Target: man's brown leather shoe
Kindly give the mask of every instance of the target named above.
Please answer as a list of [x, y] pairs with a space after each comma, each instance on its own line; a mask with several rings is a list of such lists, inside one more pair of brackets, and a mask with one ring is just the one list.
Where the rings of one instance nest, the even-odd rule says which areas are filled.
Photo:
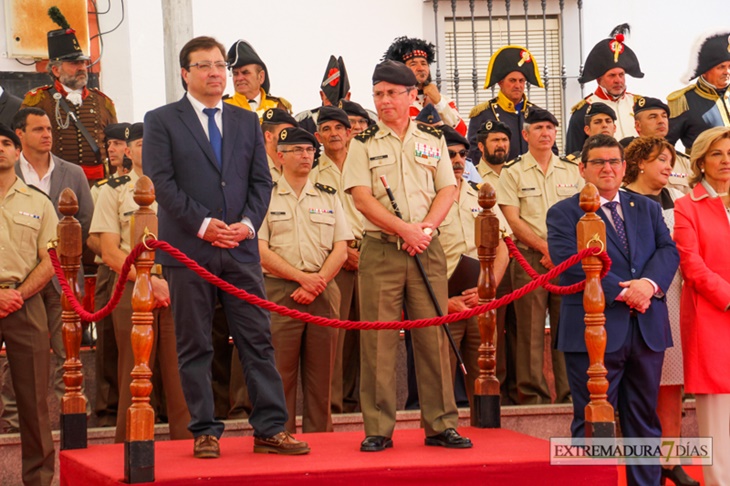
[[293, 436], [286, 431], [283, 431], [269, 438], [254, 437], [254, 453], [269, 453], [287, 455], [293, 455], [306, 454], [310, 452], [310, 448], [306, 442], [296, 440]]
[[218, 439], [214, 436], [210, 435], [202, 435], [194, 439], [194, 457], [202, 459], [215, 458], [219, 458], [220, 454], [220, 448]]

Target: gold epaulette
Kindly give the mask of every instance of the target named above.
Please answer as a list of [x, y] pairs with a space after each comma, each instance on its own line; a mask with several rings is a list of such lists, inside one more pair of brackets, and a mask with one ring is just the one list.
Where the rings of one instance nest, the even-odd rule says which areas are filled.
[[514, 159], [506, 163], [505, 162], [504, 168], [508, 168], [516, 164], [521, 161], [522, 156], [520, 155]]
[[313, 185], [318, 189], [329, 194], [336, 194], [337, 190], [335, 188], [318, 182]]
[[416, 125], [418, 129], [426, 133], [428, 133], [440, 139], [443, 135], [442, 131], [436, 127], [420, 123], [417, 123]]
[[47, 86], [38, 87], [28, 92], [25, 96], [22, 103], [25, 107], [26, 106], [30, 107], [38, 105], [41, 101], [44, 95], [44, 93], [52, 87], [51, 85], [45, 85]]
[[564, 161], [572, 164], [577, 166], [579, 161], [580, 152], [578, 152], [574, 153], [568, 154], [563, 157], [559, 158]]
[[355, 137], [355, 139], [359, 141], [364, 142], [368, 140], [378, 132], [379, 128], [378, 124], [373, 124]]
[[468, 181], [468, 183], [472, 188], [478, 192], [480, 188], [480, 185], [473, 181]]
[[125, 175], [116, 177], [113, 178], [108, 180], [108, 185], [113, 188], [116, 188], [130, 181], [131, 179], [128, 175]]
[[587, 98], [584, 98], [571, 108], [571, 114], [580, 109], [587, 104]]
[[689, 110], [688, 103], [686, 97], [686, 93], [697, 88], [697, 84], [693, 84], [671, 93], [667, 97], [667, 101], [670, 111], [670, 118], [674, 118]]
[[477, 116], [488, 108], [490, 104], [493, 100], [489, 100], [489, 101], [484, 102], [473, 107], [470, 112], [469, 114], [469, 118], [472, 118]]

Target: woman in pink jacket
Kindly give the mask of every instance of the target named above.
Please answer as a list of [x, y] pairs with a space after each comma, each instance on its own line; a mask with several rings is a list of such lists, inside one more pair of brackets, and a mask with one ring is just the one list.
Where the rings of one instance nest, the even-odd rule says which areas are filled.
[[705, 484], [730, 484], [730, 354], [730, 252], [726, 249], [730, 238], [730, 127], [716, 127], [705, 131], [696, 140], [692, 147], [690, 184], [693, 191], [676, 202], [674, 236], [680, 255], [680, 266], [684, 280], [681, 304], [681, 329], [684, 363], [685, 391], [696, 395], [699, 437], [713, 437], [713, 466], [704, 466]]

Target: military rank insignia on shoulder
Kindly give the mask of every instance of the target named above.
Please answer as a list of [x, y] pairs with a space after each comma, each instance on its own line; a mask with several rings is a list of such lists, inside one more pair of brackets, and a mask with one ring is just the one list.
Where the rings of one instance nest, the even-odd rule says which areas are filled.
[[477, 105], [472, 108], [469, 114], [469, 118], [472, 118], [477, 116], [487, 109], [490, 106], [491, 100], [490, 100]]
[[26, 185], [31, 189], [41, 194], [45, 197], [50, 201], [52, 201], [51, 196], [46, 193], [39, 188], [34, 185], [30, 184]]
[[113, 188], [116, 188], [125, 184], [131, 180], [131, 179], [128, 175], [125, 175], [117, 177], [108, 180], [108, 185]]
[[99, 180], [92, 186], [95, 187], [100, 187], [108, 183], [110, 179], [106, 178], [104, 179]]
[[364, 142], [371, 138], [378, 132], [379, 128], [378, 124], [373, 124], [355, 137], [358, 141]]
[[504, 168], [508, 168], [512, 166], [513, 166], [521, 161], [522, 157], [521, 154], [511, 161], [507, 162], [504, 166]]
[[674, 118], [689, 110], [689, 106], [686, 97], [687, 92], [695, 90], [698, 85], [696, 83], [671, 93], [667, 97], [667, 104], [670, 110], [670, 118]]
[[330, 186], [322, 184], [318, 182], [314, 184], [316, 188], [320, 190], [329, 194], [336, 194], [337, 190], [334, 188]]
[[479, 191], [480, 187], [480, 185], [473, 181], [468, 181], [468, 183], [474, 190]]
[[564, 161], [574, 165], [579, 165], [579, 160], [577, 155], [575, 154], [569, 154], [559, 158]]
[[438, 138], [440, 138], [443, 136], [442, 131], [435, 127], [428, 125], [420, 123], [417, 123], [417, 128], [422, 131], [426, 133], [428, 133]]
[[583, 99], [580, 101], [575, 105], [571, 108], [571, 113], [573, 113], [579, 110], [584, 107], [587, 103], [586, 99]]

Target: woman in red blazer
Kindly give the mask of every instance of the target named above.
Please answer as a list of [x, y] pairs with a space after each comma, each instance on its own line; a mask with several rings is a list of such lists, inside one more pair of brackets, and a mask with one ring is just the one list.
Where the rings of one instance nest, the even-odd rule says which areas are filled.
[[730, 127], [717, 127], [705, 131], [696, 140], [692, 147], [690, 184], [693, 191], [676, 202], [674, 237], [680, 256], [680, 266], [684, 279], [680, 316], [684, 363], [685, 391], [696, 395], [699, 437], [713, 437], [713, 466], [704, 466], [705, 484], [730, 484], [730, 374], [727, 370], [730, 365], [730, 266], [730, 255], [726, 246], [730, 238]]

